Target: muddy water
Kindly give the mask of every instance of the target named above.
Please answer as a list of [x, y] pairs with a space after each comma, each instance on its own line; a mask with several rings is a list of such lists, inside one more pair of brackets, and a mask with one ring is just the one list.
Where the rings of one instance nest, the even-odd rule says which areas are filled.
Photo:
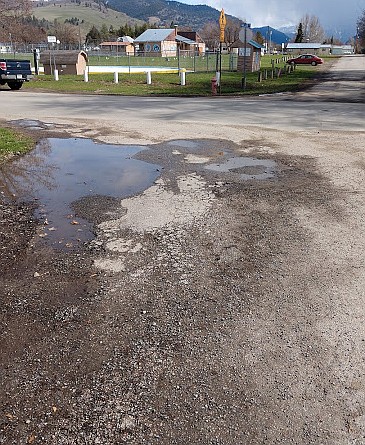
[[226, 160], [222, 163], [210, 164], [205, 166], [206, 169], [219, 172], [229, 172], [238, 174], [241, 179], [248, 180], [252, 179], [261, 180], [273, 178], [276, 175], [277, 165], [275, 161], [268, 159], [259, 159], [251, 157], [233, 157]]
[[91, 224], [72, 212], [72, 203], [83, 197], [90, 196], [105, 196], [119, 198], [124, 198], [141, 192], [150, 186], [160, 175], [160, 166], [137, 160], [132, 157], [147, 147], [139, 146], [121, 146], [98, 144], [90, 139], [48, 139], [41, 142], [32, 152], [18, 160], [13, 162], [11, 168], [0, 172], [0, 192], [4, 195], [8, 195], [20, 200], [36, 200], [39, 204], [36, 216], [43, 222], [44, 231], [40, 234], [47, 242], [60, 247], [72, 247], [93, 237]]

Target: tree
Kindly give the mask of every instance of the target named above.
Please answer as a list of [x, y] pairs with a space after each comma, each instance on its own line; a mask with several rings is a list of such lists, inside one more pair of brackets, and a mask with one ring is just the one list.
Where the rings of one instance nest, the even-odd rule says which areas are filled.
[[13, 40], [22, 41], [22, 37], [24, 30], [25, 25], [24, 24], [23, 19], [29, 15], [31, 11], [31, 4], [30, 0], [0, 0], [0, 40], [5, 41]]
[[85, 40], [87, 45], [93, 44], [93, 45], [97, 46], [102, 40], [102, 38], [99, 30], [98, 30], [94, 25], [86, 35], [86, 39]]
[[296, 38], [295, 36], [295, 43], [302, 43], [303, 41], [303, 26], [301, 22], [300, 22], [298, 26]]
[[206, 23], [199, 33], [202, 38], [205, 42], [209, 50], [214, 50], [219, 47], [219, 42], [220, 30], [219, 26], [218, 21], [216, 22], [210, 22]]
[[236, 20], [232, 20], [231, 18], [227, 17], [225, 31], [225, 42], [228, 47], [230, 45], [239, 39], [239, 33], [241, 29], [241, 22]]
[[259, 31], [258, 30], [255, 34], [254, 40], [262, 46], [264, 46], [265, 40], [261, 32]]
[[[323, 28], [320, 23], [318, 17], [314, 16], [315, 15], [309, 16], [307, 13], [301, 20], [303, 36], [303, 42], [311, 42], [322, 43], [325, 37], [325, 33]], [[299, 31], [299, 26], [298, 29]]]
[[[363, 50], [364, 52], [365, 46], [365, 9], [362, 14], [358, 20], [357, 25], [356, 46], [359, 45]], [[356, 47], [357, 51], [361, 49]]]
[[54, 34], [61, 43], [63, 45], [73, 45], [79, 43], [79, 39], [78, 28], [75, 26], [71, 25], [67, 23], [60, 23], [56, 20], [55, 19], [54, 26], [54, 31], [53, 29]]
[[104, 22], [100, 30], [101, 37], [103, 41], [104, 41], [108, 40], [109, 36], [109, 30], [106, 24]]
[[34, 43], [38, 43], [47, 40], [47, 34], [45, 28], [38, 25], [33, 24], [26, 18], [17, 35], [17, 41], [23, 43], [29, 44]]

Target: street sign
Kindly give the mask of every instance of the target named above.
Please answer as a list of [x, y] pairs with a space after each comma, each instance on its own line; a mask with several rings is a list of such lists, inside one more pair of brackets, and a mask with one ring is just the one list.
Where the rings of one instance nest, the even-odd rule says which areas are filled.
[[48, 36], [47, 39], [48, 43], [56, 43], [57, 41], [56, 36]]
[[241, 29], [239, 33], [239, 38], [241, 42], [248, 42], [248, 41], [253, 39], [254, 35], [254, 34], [251, 28], [247, 27], [245, 27]]
[[219, 19], [220, 33], [220, 42], [223, 43], [224, 43], [225, 39], [225, 35], [226, 19], [225, 14], [223, 9], [222, 8]]

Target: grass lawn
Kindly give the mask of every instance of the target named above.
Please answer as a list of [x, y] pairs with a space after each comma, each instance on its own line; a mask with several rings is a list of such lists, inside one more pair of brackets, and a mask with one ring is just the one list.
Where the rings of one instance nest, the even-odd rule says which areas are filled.
[[[44, 90], [60, 92], [68, 92], [96, 94], [139, 95], [211, 96], [211, 80], [215, 73], [186, 73], [186, 85], [181, 87], [179, 74], [174, 73], [170, 74], [152, 73], [152, 85], [146, 85], [146, 74], [119, 74], [119, 84], [114, 84], [114, 74], [89, 74], [89, 82], [84, 82], [83, 76], [65, 75], [59, 76], [59, 81], [55, 81], [53, 76], [39, 75], [30, 82], [24, 84], [23, 88], [29, 90]], [[319, 71], [312, 67], [298, 67], [294, 72], [277, 77], [272, 78], [259, 82], [257, 73], [247, 73], [246, 90], [241, 89], [242, 73], [232, 72], [222, 72], [221, 85], [221, 95], [242, 95], [265, 94], [296, 90], [302, 86]]]
[[[211, 96], [211, 80], [215, 73], [217, 59], [215, 54], [210, 54], [203, 57], [186, 57], [174, 58], [156, 57], [100, 56], [89, 56], [89, 65], [122, 66], [154, 66], [179, 67], [195, 71], [186, 73], [186, 86], [181, 86], [179, 74], [172, 74], [152, 73], [152, 85], [146, 85], [146, 74], [119, 74], [119, 84], [114, 84], [114, 74], [89, 74], [89, 82], [85, 84], [83, 76], [60, 75], [57, 83], [52, 76], [39, 75], [29, 83], [24, 84], [24, 89], [95, 94], [142, 95]], [[298, 90], [304, 86], [320, 72], [327, 69], [334, 63], [336, 57], [324, 57], [325, 65], [316, 67], [308, 66], [297, 66], [295, 71], [280, 77], [271, 78], [272, 60], [275, 67], [283, 69], [286, 65], [282, 55], [266, 55], [261, 58], [261, 70], [269, 70], [269, 79], [258, 82], [258, 73], [247, 73], [246, 89], [244, 91], [241, 86], [242, 74], [229, 68], [236, 65], [234, 55], [224, 54], [222, 58], [222, 81], [220, 95], [247, 95], [275, 93]], [[22, 58], [26, 55], [16, 54], [16, 58]]]
[[[89, 82], [85, 84], [83, 76], [60, 75], [57, 83], [52, 76], [38, 75], [32, 81], [23, 85], [24, 90], [42, 90], [71, 93], [134, 95], [211, 96], [211, 79], [215, 75], [216, 55], [212, 55], [196, 58], [195, 62], [190, 58], [180, 59], [179, 63], [180, 67], [190, 69], [194, 64], [197, 72], [186, 72], [186, 86], [181, 86], [179, 74], [172, 74], [152, 73], [152, 85], [146, 85], [146, 74], [119, 74], [119, 84], [114, 84], [114, 74], [89, 74]], [[269, 78], [258, 83], [258, 73], [247, 73], [247, 81], [245, 90], [241, 88], [242, 73], [228, 70], [233, 58], [229, 55], [223, 55], [221, 91], [221, 95], [245, 95], [270, 94], [301, 89], [320, 73], [329, 68], [337, 58], [332, 56], [324, 57], [325, 61], [324, 65], [315, 67], [309, 66], [297, 66], [294, 72], [277, 77], [271, 78], [272, 59], [276, 68], [284, 68], [286, 64], [281, 55], [266, 55], [261, 58], [261, 70], [269, 70]], [[142, 65], [147, 66], [178, 66], [177, 59], [140, 57], [90, 56], [89, 65], [130, 66]], [[27, 57], [16, 54], [17, 58]]]
[[0, 128], [0, 162], [5, 160], [14, 154], [22, 154], [28, 151], [34, 147], [35, 141], [30, 137], [25, 135], [18, 131], [13, 130], [8, 128]]

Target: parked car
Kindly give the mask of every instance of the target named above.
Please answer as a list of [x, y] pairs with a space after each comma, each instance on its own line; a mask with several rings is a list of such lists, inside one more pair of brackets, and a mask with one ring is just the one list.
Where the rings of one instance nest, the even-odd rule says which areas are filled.
[[292, 58], [287, 61], [287, 64], [295, 65], [296, 64], [309, 64], [313, 66], [315, 66], [323, 63], [323, 59], [315, 55], [309, 54], [304, 54], [294, 58]]

